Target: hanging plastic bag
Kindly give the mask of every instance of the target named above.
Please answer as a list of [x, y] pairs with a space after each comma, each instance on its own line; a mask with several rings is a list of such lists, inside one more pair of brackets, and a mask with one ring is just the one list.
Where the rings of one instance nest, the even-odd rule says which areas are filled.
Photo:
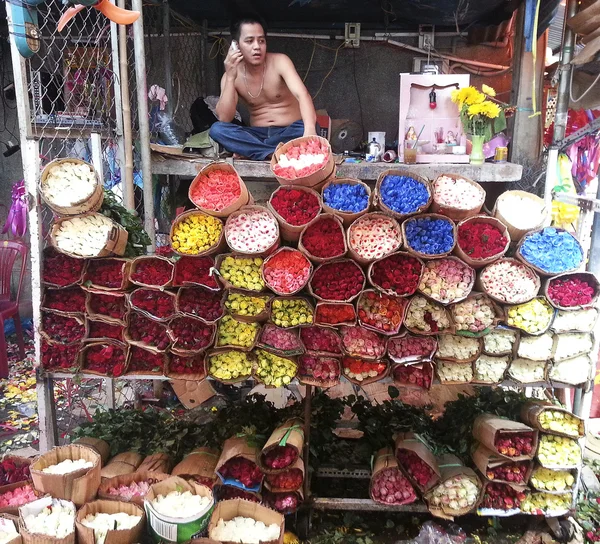
[[415, 539], [409, 540], [398, 541], [394, 544], [463, 544], [466, 540], [466, 533], [458, 526], [454, 524], [450, 524], [447, 529], [431, 521], [427, 521], [422, 526], [418, 536]]
[[10, 232], [14, 237], [23, 237], [27, 228], [27, 195], [23, 179], [13, 184], [11, 200], [12, 199], [10, 210], [2, 231], [2, 234], [6, 234]]

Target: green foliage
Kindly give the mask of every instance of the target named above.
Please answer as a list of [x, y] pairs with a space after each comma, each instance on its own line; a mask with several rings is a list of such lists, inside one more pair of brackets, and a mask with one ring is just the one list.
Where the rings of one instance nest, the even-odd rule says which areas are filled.
[[457, 400], [446, 404], [443, 416], [436, 421], [433, 428], [433, 441], [444, 446], [451, 452], [455, 454], [465, 462], [470, 461], [470, 449], [473, 442], [472, 435], [473, 422], [480, 414], [489, 413], [518, 421], [522, 405], [528, 400], [523, 394], [504, 390], [500, 388], [493, 388], [486, 387], [478, 389], [476, 394], [469, 396], [460, 394]]
[[128, 231], [128, 239], [124, 256], [127, 257], [135, 257], [146, 254], [146, 247], [152, 244], [148, 234], [144, 229], [140, 218], [121, 205], [112, 191], [104, 189], [104, 200], [99, 212], [118, 223]]
[[433, 421], [424, 409], [404, 404], [397, 399], [399, 392], [397, 388], [389, 386], [389, 394], [391, 399], [373, 406], [371, 402], [361, 397], [356, 399], [351, 396], [348, 400], [359, 421], [359, 429], [363, 431], [365, 439], [370, 446], [373, 453], [384, 447], [393, 446], [394, 436], [399, 433], [408, 432], [414, 432], [422, 435], [424, 439], [431, 439], [433, 432]]

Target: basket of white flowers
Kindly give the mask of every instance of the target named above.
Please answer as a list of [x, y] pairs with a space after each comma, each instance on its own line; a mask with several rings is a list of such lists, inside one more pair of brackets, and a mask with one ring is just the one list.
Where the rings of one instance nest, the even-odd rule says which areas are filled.
[[39, 191], [44, 202], [59, 215], [66, 216], [78, 215], [84, 213], [97, 211], [103, 203], [103, 187], [98, 175], [93, 166], [85, 161], [74, 158], [60, 158], [52, 161], [45, 166], [40, 177]]

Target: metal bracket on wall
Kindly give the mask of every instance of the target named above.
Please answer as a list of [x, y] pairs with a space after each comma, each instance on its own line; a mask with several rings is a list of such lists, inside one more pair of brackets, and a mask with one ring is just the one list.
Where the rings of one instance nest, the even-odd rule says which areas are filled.
[[600, 213], [600, 200], [596, 198], [581, 195], [577, 195], [553, 192], [552, 196], [553, 200], [577, 206], [586, 211], [592, 211], [596, 213]]
[[597, 118], [584, 127], [570, 135], [550, 146], [556, 149], [563, 150], [567, 147], [575, 143], [581, 139], [585, 136], [600, 129], [600, 118]]
[[345, 23], [345, 41], [344, 46], [347, 48], [359, 48], [360, 44], [361, 23]]

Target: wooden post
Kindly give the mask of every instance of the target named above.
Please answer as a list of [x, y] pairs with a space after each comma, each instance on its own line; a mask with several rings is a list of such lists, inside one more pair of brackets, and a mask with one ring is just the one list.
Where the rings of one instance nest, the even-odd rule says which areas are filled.
[[[122, 107], [124, 156], [125, 162], [122, 169], [122, 177], [124, 206], [131, 211], [135, 211], [134, 185], [133, 179], [134, 173], [133, 142], [129, 82], [128, 56], [127, 47], [127, 26], [118, 24], [119, 60], [120, 86]], [[125, 8], [125, 0], [118, 0], [118, 7]]]
[[543, 80], [545, 64], [545, 53], [547, 41], [547, 32], [538, 40], [536, 66], [533, 65], [533, 54], [525, 51], [524, 23], [525, 19], [525, 7], [523, 3], [517, 13], [513, 65], [513, 77], [511, 101], [517, 108], [512, 125], [512, 135], [510, 161], [519, 164], [537, 162], [541, 150], [543, 134], [543, 119], [541, 115], [533, 116], [532, 83], [535, 77], [536, 85], [536, 103], [538, 111], [542, 109], [543, 86]]

